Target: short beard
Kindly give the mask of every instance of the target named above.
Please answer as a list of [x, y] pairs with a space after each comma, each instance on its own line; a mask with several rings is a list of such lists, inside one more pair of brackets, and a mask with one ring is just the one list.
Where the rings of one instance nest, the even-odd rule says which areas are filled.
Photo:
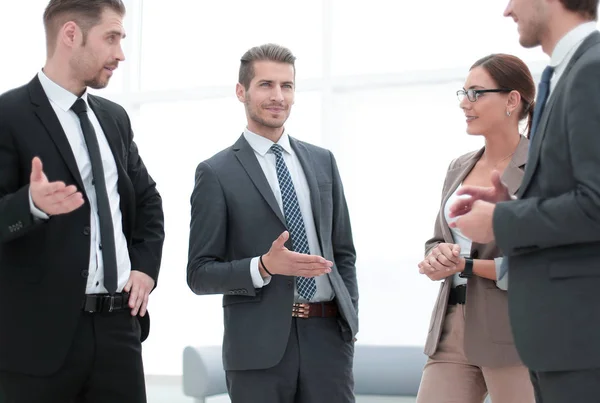
[[278, 123], [272, 123], [260, 117], [258, 113], [254, 113], [251, 108], [250, 104], [251, 100], [249, 94], [246, 94], [245, 105], [248, 117], [252, 120], [265, 127], [276, 129], [280, 128], [284, 126], [285, 120], [280, 124]]
[[108, 84], [108, 79], [104, 82], [101, 81], [97, 78], [92, 78], [94, 79], [87, 80], [84, 82], [87, 88], [88, 87], [94, 89], [101, 89], [105, 88]]

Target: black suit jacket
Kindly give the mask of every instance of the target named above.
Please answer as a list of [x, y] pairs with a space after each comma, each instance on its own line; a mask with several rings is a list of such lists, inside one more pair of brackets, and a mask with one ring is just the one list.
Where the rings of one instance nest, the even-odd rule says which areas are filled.
[[[30, 83], [0, 96], [0, 369], [36, 375], [49, 375], [60, 367], [71, 344], [78, 320], [81, 316], [81, 305], [85, 292], [90, 246], [90, 208], [71, 147], [55, 113], [36, 75]], [[157, 281], [164, 237], [162, 203], [160, 196], [138, 153], [128, 116], [121, 106], [102, 98], [89, 95], [89, 102], [104, 131], [115, 159], [119, 175], [118, 184], [123, 222], [123, 230], [127, 240], [132, 269], [144, 272]], [[70, 214], [53, 216], [48, 220], [35, 220], [30, 212], [29, 187], [32, 159], [36, 156], [41, 157], [48, 180], [74, 184], [84, 194], [85, 204]], [[140, 318], [143, 340], [149, 332], [149, 318]]]
[[509, 258], [509, 312], [517, 349], [523, 361], [529, 368], [539, 371], [559, 371], [592, 368], [600, 368], [600, 219], [600, 33], [595, 32], [582, 42], [548, 99], [537, 130], [532, 139], [529, 160], [517, 200], [498, 204], [494, 216], [494, 227], [497, 244]]

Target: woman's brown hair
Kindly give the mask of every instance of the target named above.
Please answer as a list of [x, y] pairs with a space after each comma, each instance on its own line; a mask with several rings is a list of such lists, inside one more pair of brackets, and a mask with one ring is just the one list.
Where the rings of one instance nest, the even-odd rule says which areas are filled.
[[507, 54], [492, 54], [477, 61], [471, 66], [470, 70], [476, 67], [482, 67], [492, 78], [500, 88], [504, 88], [514, 90], [519, 92], [521, 96], [522, 106], [519, 117], [521, 119], [527, 118], [527, 133], [526, 137], [530, 138], [531, 125], [533, 116], [535, 93], [535, 84], [530, 71], [526, 64], [520, 58]]

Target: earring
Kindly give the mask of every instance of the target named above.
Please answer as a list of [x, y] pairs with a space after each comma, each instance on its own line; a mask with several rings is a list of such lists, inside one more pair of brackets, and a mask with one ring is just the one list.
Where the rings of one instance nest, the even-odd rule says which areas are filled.
[[509, 118], [511, 116], [511, 112], [507, 110], [506, 113], [506, 114]]

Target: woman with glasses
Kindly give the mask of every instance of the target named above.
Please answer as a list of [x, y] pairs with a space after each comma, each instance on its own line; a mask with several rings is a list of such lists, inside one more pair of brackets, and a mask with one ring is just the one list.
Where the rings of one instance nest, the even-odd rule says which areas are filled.
[[[503, 256], [495, 244], [475, 244], [456, 229], [449, 227], [448, 210], [458, 196], [457, 192], [462, 185], [494, 186], [500, 191], [504, 191], [503, 183], [511, 194], [515, 194], [522, 179], [528, 152], [529, 129], [534, 107], [535, 85], [528, 67], [517, 57], [504, 54], [493, 54], [477, 61], [471, 68], [463, 88], [456, 93], [465, 116], [468, 134], [482, 136], [485, 144], [482, 149], [463, 155], [451, 161], [443, 187], [442, 201], [435, 225], [434, 236], [425, 243], [425, 258], [419, 265], [419, 271], [434, 281], [443, 280], [432, 316], [425, 352], [430, 357], [425, 366], [416, 403], [482, 403], [489, 393], [493, 403], [534, 403], [534, 395], [527, 368], [521, 363], [514, 345], [509, 322], [506, 289], [506, 277], [498, 280], [497, 275]], [[520, 135], [519, 124], [527, 120], [527, 136]]]

